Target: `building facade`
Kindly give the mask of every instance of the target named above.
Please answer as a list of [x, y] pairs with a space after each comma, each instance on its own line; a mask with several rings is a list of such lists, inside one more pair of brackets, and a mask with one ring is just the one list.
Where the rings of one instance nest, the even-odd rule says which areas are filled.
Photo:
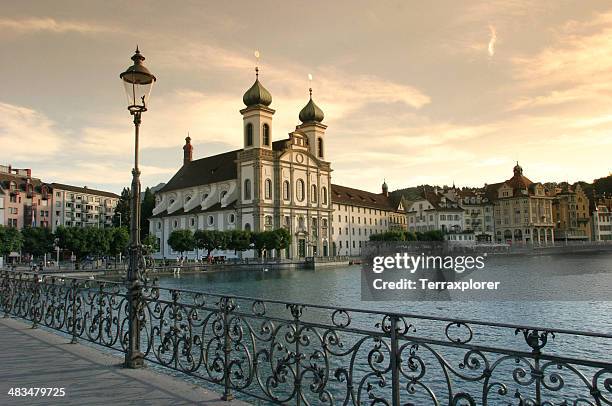
[[523, 175], [523, 170], [517, 162], [513, 170], [513, 177], [506, 181], [486, 186], [485, 190], [486, 196], [494, 205], [495, 231], [495, 241], [502, 243], [521, 243], [552, 244], [554, 240], [554, 224], [552, 212], [552, 198], [548, 193], [546, 189], [541, 183], [533, 182]]
[[[457, 202], [464, 211], [463, 216], [464, 221], [463, 228], [464, 232], [474, 234], [470, 239], [468, 234], [466, 237], [470, 240], [481, 242], [490, 242], [494, 240], [494, 230], [495, 224], [493, 216], [494, 212], [493, 208], [493, 204], [486, 196], [483, 189], [458, 189], [454, 187], [443, 193], [448, 197]], [[458, 236], [458, 238], [463, 238], [463, 236]]]
[[57, 183], [52, 183], [51, 186], [53, 199], [52, 206], [52, 216], [53, 232], [58, 226], [73, 227], [108, 227], [112, 226], [112, 220], [114, 212], [120, 197], [116, 194], [109, 192], [93, 189], [86, 187], [80, 187]]
[[392, 230], [405, 230], [407, 226], [407, 221], [403, 203], [399, 197], [389, 195], [388, 188], [386, 182], [382, 185], [382, 193], [378, 194], [338, 185], [332, 184], [332, 203], [333, 207], [332, 228], [332, 255], [349, 256], [359, 255], [372, 234], [378, 234]]
[[50, 186], [41, 181], [40, 179], [32, 177], [32, 173], [31, 169], [16, 169], [9, 166], [0, 166], [0, 197], [2, 195], [3, 207], [2, 225], [20, 229], [24, 227], [49, 227], [51, 224], [51, 218], [52, 196]]
[[593, 222], [592, 233], [593, 241], [612, 241], [612, 213], [607, 205], [603, 204], [597, 204], [594, 211], [592, 216]]
[[408, 230], [415, 232], [422, 232], [434, 230], [440, 230], [446, 233], [455, 233], [464, 231], [464, 211], [457, 201], [448, 196], [436, 188], [430, 189], [425, 187], [421, 194], [421, 198], [411, 202], [407, 208]]
[[552, 208], [553, 210], [553, 221], [555, 225], [555, 239], [561, 241], [586, 241], [590, 240], [592, 235], [591, 226], [591, 219], [589, 213], [589, 208], [590, 202], [579, 183], [572, 186], [566, 184], [555, 191]]

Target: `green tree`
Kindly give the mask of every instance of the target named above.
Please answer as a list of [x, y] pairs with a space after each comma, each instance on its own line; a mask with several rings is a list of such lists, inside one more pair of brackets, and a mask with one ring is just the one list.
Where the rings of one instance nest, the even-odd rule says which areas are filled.
[[130, 193], [130, 189], [126, 187], [123, 189], [119, 199], [115, 208], [114, 215], [112, 221], [114, 227], [126, 226], [129, 227], [131, 215], [131, 211], [130, 200], [131, 196]]
[[88, 239], [86, 235], [87, 233], [86, 228], [74, 227], [66, 227], [60, 226], [56, 231], [56, 236], [58, 240], [58, 244], [60, 248], [69, 251], [76, 256], [76, 268], [78, 269], [81, 260], [90, 253], [90, 247], [87, 243], [92, 239]]
[[208, 258], [213, 250], [220, 249], [226, 249], [229, 235], [230, 234], [225, 232], [214, 230], [197, 230], [194, 235], [196, 247], [200, 249], [205, 249], [207, 252], [206, 257]]
[[53, 251], [54, 237], [50, 229], [43, 227], [24, 227], [21, 231], [23, 241], [22, 250], [33, 258], [39, 257], [45, 254]]
[[153, 210], [155, 205], [155, 198], [153, 193], [148, 186], [145, 190], [141, 204], [141, 239], [143, 240], [149, 233], [149, 227], [150, 219], [153, 214]]
[[158, 239], [155, 235], [149, 234], [142, 240], [142, 244], [143, 254], [146, 255], [150, 255], [154, 252], [160, 251], [159, 250], [159, 244]]
[[259, 232], [251, 233], [251, 241], [255, 250], [256, 250], [259, 258], [261, 258], [264, 250], [270, 249], [274, 249], [274, 236], [273, 231], [265, 231]]
[[8, 255], [12, 252], [19, 252], [22, 246], [23, 240], [22, 234], [15, 228], [7, 227], [0, 225], [0, 254], [3, 258]]
[[235, 253], [245, 251], [249, 249], [251, 244], [251, 235], [250, 231], [244, 230], [232, 230], [227, 232], [226, 245], [227, 249], [234, 250]]
[[195, 247], [195, 241], [193, 233], [189, 230], [174, 230], [170, 235], [167, 242], [174, 251], [179, 252], [183, 255], [185, 251], [192, 251]]
[[109, 249], [108, 253], [115, 258], [115, 269], [117, 266], [117, 261], [119, 254], [125, 254], [126, 251], [129, 245], [130, 239], [129, 234], [126, 227], [114, 227], [106, 229], [107, 237], [109, 241]]
[[274, 249], [278, 255], [279, 252], [289, 247], [292, 240], [291, 235], [287, 229], [283, 228], [280, 228], [269, 232], [268, 243], [267, 249]]

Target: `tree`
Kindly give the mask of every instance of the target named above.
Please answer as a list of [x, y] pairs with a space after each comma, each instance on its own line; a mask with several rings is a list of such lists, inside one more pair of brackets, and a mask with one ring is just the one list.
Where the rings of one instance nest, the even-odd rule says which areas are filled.
[[195, 247], [195, 241], [193, 233], [189, 230], [174, 230], [170, 235], [167, 241], [173, 251], [180, 252], [182, 256], [184, 252], [193, 250]]
[[158, 239], [155, 235], [149, 234], [143, 239], [142, 244], [143, 254], [146, 255], [150, 255], [154, 252], [160, 251], [159, 250], [159, 243]]
[[145, 190], [141, 204], [141, 239], [143, 240], [149, 233], [149, 227], [150, 219], [153, 214], [153, 210], [155, 206], [155, 198], [153, 193], [148, 186]]
[[268, 249], [272, 249], [274, 244], [274, 236], [272, 231], [265, 231], [259, 232], [251, 233], [251, 241], [255, 250], [256, 250], [259, 258], [261, 258], [264, 250]]
[[115, 269], [117, 265], [117, 258], [120, 253], [125, 253], [129, 245], [130, 240], [129, 234], [126, 227], [114, 227], [105, 229], [109, 243], [109, 254], [115, 258]]
[[21, 249], [23, 241], [22, 235], [17, 229], [0, 225], [0, 256], [4, 257], [12, 252], [19, 252]]
[[288, 230], [284, 228], [280, 228], [272, 231], [270, 233], [268, 241], [269, 244], [268, 249], [274, 249], [277, 253], [289, 247], [292, 240], [291, 235]]
[[213, 250], [220, 249], [226, 249], [229, 235], [229, 233], [215, 230], [197, 230], [194, 235], [196, 248], [208, 250], [206, 256], [208, 258]]
[[131, 212], [130, 200], [131, 198], [130, 189], [126, 187], [123, 189], [120, 197], [115, 208], [114, 214], [112, 222], [114, 227], [127, 226], [130, 224]]
[[54, 245], [54, 237], [50, 229], [43, 227], [26, 227], [20, 231], [23, 238], [22, 250], [33, 258], [38, 257], [53, 251]]
[[108, 232], [101, 228], [93, 227], [83, 228], [84, 234], [85, 244], [87, 248], [87, 254], [95, 256], [98, 260], [100, 257], [108, 254], [110, 249], [110, 237]]
[[251, 240], [251, 233], [246, 230], [232, 230], [227, 232], [226, 241], [226, 245], [227, 249], [234, 250], [235, 253], [245, 251], [250, 248]]
[[81, 259], [90, 253], [90, 248], [88, 244], [92, 239], [86, 238], [87, 229], [76, 227], [66, 227], [60, 226], [56, 231], [56, 235], [59, 247], [70, 252], [76, 256], [76, 266], [77, 270]]

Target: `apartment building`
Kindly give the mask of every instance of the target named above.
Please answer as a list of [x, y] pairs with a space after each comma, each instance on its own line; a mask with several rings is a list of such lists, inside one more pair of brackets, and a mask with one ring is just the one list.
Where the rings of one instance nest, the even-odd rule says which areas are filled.
[[19, 169], [8, 166], [0, 165], [0, 195], [1, 199], [0, 217], [2, 225], [20, 229], [24, 227], [49, 227], [51, 223], [51, 214], [52, 196], [50, 192], [50, 186], [41, 181], [40, 179], [32, 177], [32, 173], [31, 169]]
[[57, 183], [52, 183], [51, 186], [53, 193], [53, 231], [59, 226], [74, 227], [107, 227], [111, 226], [115, 208], [120, 197], [116, 194], [109, 192], [88, 188], [87, 186], [81, 187]]

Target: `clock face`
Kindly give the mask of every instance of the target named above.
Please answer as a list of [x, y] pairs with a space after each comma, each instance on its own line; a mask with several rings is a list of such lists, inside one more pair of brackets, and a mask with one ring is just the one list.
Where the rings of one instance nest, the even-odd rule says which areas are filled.
[[296, 154], [296, 161], [299, 163], [303, 163], [304, 159], [304, 156], [301, 154]]

